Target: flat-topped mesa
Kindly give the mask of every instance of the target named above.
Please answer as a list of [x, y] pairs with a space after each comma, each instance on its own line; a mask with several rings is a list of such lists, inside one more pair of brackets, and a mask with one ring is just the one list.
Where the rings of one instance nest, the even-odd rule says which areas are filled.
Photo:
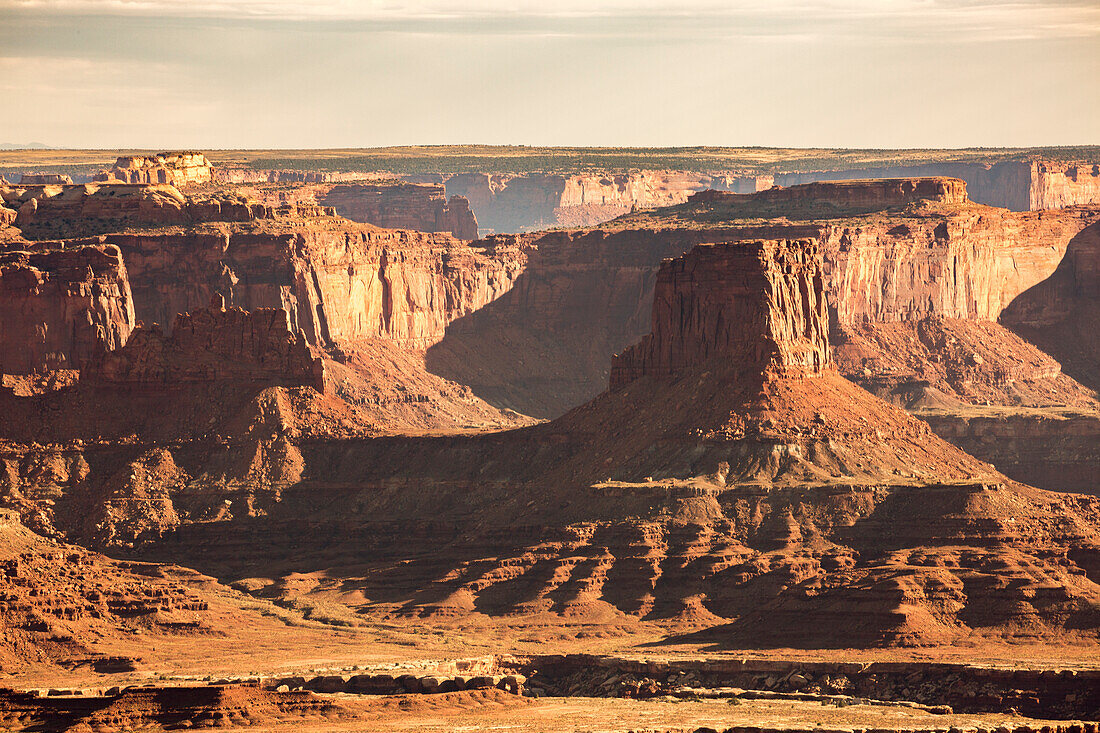
[[23, 173], [20, 178], [20, 185], [54, 185], [73, 184], [72, 178], [65, 174], [53, 173]]
[[762, 205], [827, 206], [840, 209], [877, 210], [904, 206], [923, 200], [945, 204], [963, 204], [968, 202], [967, 185], [960, 179], [941, 177], [924, 177], [920, 178], [906, 178], [809, 183], [786, 188], [776, 187], [754, 193], [736, 194], [710, 190], [691, 195], [689, 203], [720, 203], [738, 205]]
[[827, 315], [819, 244], [814, 240], [766, 240], [698, 245], [685, 255], [663, 262], [656, 278], [651, 332], [638, 343], [613, 358], [609, 388], [616, 389], [643, 376], [666, 378], [720, 355], [731, 368], [748, 374], [772, 377], [803, 377], [821, 373], [830, 363]]
[[182, 225], [214, 221], [241, 222], [272, 218], [334, 216], [335, 212], [330, 208], [306, 203], [277, 206], [235, 199], [221, 198], [193, 199], [185, 196], [173, 185], [113, 183], [0, 187], [0, 202], [19, 213], [15, 223], [29, 239], [48, 239], [84, 236], [114, 231], [131, 226]]
[[238, 308], [224, 308], [220, 297], [215, 297], [209, 307], [177, 315], [171, 334], [167, 335], [156, 325], [136, 328], [123, 349], [100, 350], [82, 374], [82, 381], [94, 385], [172, 385], [186, 383], [261, 383], [272, 386], [309, 386], [322, 393], [325, 389], [323, 361], [311, 349], [302, 334], [291, 332], [288, 312], [279, 308], [259, 308], [249, 311]]
[[357, 184], [334, 186], [320, 198], [320, 203], [332, 207], [341, 215], [351, 220], [388, 228], [450, 233], [459, 239], [470, 240], [477, 239], [478, 225], [467, 199], [454, 195], [448, 201], [443, 185], [402, 183], [393, 185]]
[[192, 151], [165, 152], [152, 156], [123, 156], [118, 158], [112, 168], [94, 175], [93, 180], [99, 182], [111, 182], [157, 184], [168, 184], [178, 186], [185, 186], [210, 182], [213, 178], [213, 167], [203, 153]]
[[48, 251], [13, 251], [0, 254], [0, 372], [7, 374], [25, 374], [57, 369], [78, 369], [94, 354], [100, 344], [109, 348], [121, 348], [135, 326], [133, 299], [120, 250], [112, 245], [91, 245]]

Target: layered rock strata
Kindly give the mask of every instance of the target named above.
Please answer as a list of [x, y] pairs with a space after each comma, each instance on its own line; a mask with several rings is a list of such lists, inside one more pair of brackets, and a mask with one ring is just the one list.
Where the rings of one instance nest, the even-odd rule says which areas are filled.
[[25, 173], [21, 175], [19, 185], [52, 185], [73, 184], [73, 180], [68, 175], [56, 173]]
[[118, 230], [134, 226], [181, 225], [209, 221], [243, 222], [258, 219], [334, 216], [333, 210], [306, 203], [281, 206], [274, 206], [231, 198], [194, 199], [186, 197], [171, 185], [121, 184], [84, 184], [72, 186], [40, 186], [0, 188], [0, 200], [18, 212], [15, 223], [28, 238], [39, 239], [76, 237]]
[[781, 173], [774, 177], [775, 184], [783, 186], [793, 186], [812, 182], [928, 176], [957, 178], [966, 181], [972, 199], [978, 203], [1018, 211], [1054, 209], [1074, 206], [1100, 204], [1100, 167], [1094, 162], [1077, 162], [1063, 163], [1035, 160], [1004, 161], [993, 164], [979, 163], [946, 162], [854, 169], [849, 170]]
[[99, 182], [117, 182], [133, 184], [157, 184], [181, 187], [210, 182], [213, 177], [213, 167], [204, 154], [192, 151], [184, 152], [165, 152], [150, 156], [123, 156], [118, 158], [112, 168], [96, 175], [93, 180]]
[[[914, 322], [933, 317], [994, 322], [1014, 299], [1054, 274], [1073, 240], [1100, 217], [1100, 210], [1072, 209], [1055, 212], [1011, 212], [957, 201], [959, 184], [938, 180], [922, 183], [898, 182], [870, 188], [843, 185], [832, 195], [822, 183], [812, 191], [856, 209], [822, 207], [805, 191], [703, 197], [683, 206], [638, 213], [597, 230], [546, 233], [488, 240], [513, 243], [527, 251], [527, 267], [509, 294], [452, 325], [444, 339], [428, 352], [429, 366], [437, 373], [465, 384], [490, 401], [532, 415], [551, 417], [597, 394], [607, 382], [606, 352], [616, 353], [643, 336], [649, 326], [646, 308], [661, 259], [681, 254], [699, 243], [770, 238], [819, 240], [825, 258], [823, 275], [835, 332], [865, 324]], [[905, 188], [951, 197], [955, 203], [922, 200], [909, 201]], [[898, 192], [890, 208], [883, 209], [884, 191]], [[774, 204], [765, 200], [776, 195], [790, 197], [792, 203]]]
[[459, 195], [467, 199], [482, 228], [495, 232], [518, 232], [558, 226], [592, 226], [612, 219], [635, 209], [683, 203], [691, 193], [712, 188], [744, 190], [757, 190], [757, 179], [673, 171], [643, 171], [624, 174], [567, 175], [491, 175], [475, 173], [450, 176], [445, 182], [447, 196]]
[[115, 350], [125, 343], [135, 325], [134, 303], [121, 253], [113, 245], [100, 244], [45, 251], [11, 251], [0, 254], [0, 373], [19, 374], [58, 369], [78, 369], [102, 346]]
[[442, 339], [447, 324], [476, 310], [508, 291], [522, 270], [523, 254], [513, 247], [470, 247], [446, 235], [381, 229], [325, 217], [300, 220], [261, 220], [245, 225], [208, 224], [181, 230], [164, 230], [108, 235], [102, 241], [118, 246], [127, 262], [139, 320], [168, 324], [178, 314], [206, 304], [214, 293], [221, 294], [229, 305], [247, 308], [283, 308], [290, 314], [292, 331], [302, 330], [311, 344], [323, 348], [352, 345], [363, 339], [380, 338], [404, 347], [424, 348]]
[[[332, 577], [306, 585], [283, 579], [249, 581], [264, 594], [292, 598], [348, 599], [357, 612], [371, 617], [559, 614], [575, 623], [622, 624], [636, 618], [718, 627], [708, 636], [725, 644], [827, 645], [934, 644], [988, 634], [1043, 638], [1067, 633], [1090, 645], [1100, 627], [1100, 586], [1096, 585], [1097, 530], [1092, 499], [1054, 495], [1023, 487], [933, 436], [928, 426], [852, 385], [827, 364], [825, 309], [812, 300], [800, 306], [777, 294], [821, 293], [822, 262], [810, 242], [705, 246], [663, 266], [680, 313], [699, 315], [678, 322], [660, 305], [653, 316], [661, 330], [640, 351], [684, 355], [674, 366], [659, 365], [551, 423], [499, 435], [418, 439], [400, 438], [308, 446], [302, 484], [289, 488], [261, 521], [223, 526], [183, 525], [145, 552], [192, 557], [230, 578], [254, 570], [261, 555], [269, 573], [302, 575], [303, 559], [272, 547], [322, 522], [340, 539], [307, 561]], [[708, 319], [734, 313], [767, 314], [734, 331]], [[728, 293], [707, 272], [707, 263], [736, 280]], [[737, 287], [748, 274], [760, 288]]]
[[320, 392], [325, 392], [324, 366], [321, 358], [313, 353], [303, 336], [291, 331], [288, 314], [282, 309], [257, 309], [249, 312], [239, 308], [225, 309], [218, 297], [211, 307], [177, 315], [171, 333], [167, 335], [156, 327], [137, 328], [123, 348], [100, 351], [84, 370], [81, 378], [93, 384], [169, 385], [178, 386], [193, 382], [259, 382], [265, 385], [294, 387], [309, 386]]
[[[610, 383], [612, 390], [645, 375], [668, 376], [719, 353], [728, 353], [742, 368], [780, 376], [819, 374], [830, 362], [824, 289], [821, 275], [819, 244], [811, 240], [789, 241], [771, 240], [697, 246], [685, 256], [664, 262], [656, 277], [651, 333], [612, 360]], [[764, 298], [749, 297], [763, 292]]]
[[478, 238], [478, 225], [468, 201], [460, 196], [451, 196], [449, 202], [442, 185], [416, 185], [412, 184], [380, 185], [335, 185], [319, 198], [322, 204], [333, 208], [341, 215], [354, 221], [373, 224], [381, 227], [433, 232], [447, 232], [459, 239], [473, 240]]
[[689, 203], [704, 204], [717, 203], [735, 209], [741, 206], [767, 207], [776, 206], [798, 209], [808, 207], [829, 207], [841, 210], [878, 210], [901, 207], [919, 201], [927, 201], [943, 204], [965, 204], [968, 200], [966, 183], [958, 179], [925, 177], [921, 178], [898, 178], [882, 180], [859, 180], [828, 183], [813, 183], [786, 188], [778, 187], [753, 193], [735, 194], [712, 190], [700, 192], [689, 197]]

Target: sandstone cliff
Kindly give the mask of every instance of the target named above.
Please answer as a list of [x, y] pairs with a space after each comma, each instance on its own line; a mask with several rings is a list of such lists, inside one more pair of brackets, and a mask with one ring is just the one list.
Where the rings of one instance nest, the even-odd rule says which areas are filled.
[[118, 248], [110, 245], [90, 245], [50, 251], [12, 251], [0, 254], [0, 372], [14, 374], [57, 369], [79, 369], [98, 347], [119, 348], [125, 343], [135, 324], [134, 305], [124, 264]]
[[416, 185], [412, 184], [380, 185], [336, 185], [319, 197], [322, 204], [333, 208], [341, 215], [354, 221], [373, 224], [381, 227], [433, 232], [448, 232], [460, 239], [471, 240], [478, 238], [478, 225], [467, 200], [459, 196], [452, 196], [448, 202], [442, 185]]
[[675, 171], [643, 171], [625, 174], [561, 175], [534, 174], [521, 176], [476, 174], [457, 174], [446, 179], [447, 196], [459, 195], [467, 199], [481, 227], [494, 232], [518, 232], [560, 226], [593, 226], [636, 209], [683, 203], [691, 193], [711, 188], [757, 189], [757, 180]]
[[1094, 162], [1064, 163], [1025, 160], [999, 162], [994, 164], [949, 162], [831, 171], [780, 173], [774, 179], [777, 185], [788, 186], [824, 181], [895, 178], [920, 176], [951, 177], [965, 180], [971, 197], [977, 203], [1018, 211], [1052, 209], [1080, 205], [1100, 204], [1100, 169]]
[[817, 242], [769, 240], [695, 246], [686, 256], [663, 262], [656, 279], [651, 331], [638, 343], [612, 359], [610, 385], [613, 390], [642, 376], [669, 377], [718, 353], [728, 353], [732, 366], [749, 371], [781, 376], [818, 374], [830, 363], [824, 290]]
[[147, 386], [160, 384], [178, 386], [193, 382], [257, 382], [263, 385], [312, 387], [319, 392], [325, 392], [324, 368], [321, 358], [313, 354], [304, 337], [291, 331], [288, 314], [280, 309], [257, 309], [249, 312], [238, 308], [225, 309], [217, 303], [211, 307], [177, 315], [170, 336], [155, 327], [141, 327], [134, 331], [124, 347], [99, 351], [83, 370], [82, 380], [93, 385], [101, 384]]
[[[528, 252], [526, 268], [509, 294], [451, 325], [444, 339], [427, 353], [431, 370], [471, 387], [491, 402], [541, 417], [552, 417], [598, 393], [608, 381], [606, 353], [617, 353], [643, 336], [649, 326], [646, 310], [661, 260], [681, 254], [697, 244], [766, 238], [819, 240], [824, 256], [823, 274], [834, 330], [858, 324], [910, 322], [932, 317], [994, 321], [1015, 297], [1052, 276], [1077, 234], [1100, 217], [1100, 210], [1074, 209], [1052, 212], [1012, 212], [959, 201], [959, 184], [938, 180], [927, 182], [842, 185], [831, 195], [826, 184], [743, 196], [712, 193], [681, 206], [634, 214], [597, 230], [532, 234], [509, 240]], [[819, 197], [845, 203], [824, 207], [817, 203]], [[949, 199], [944, 201], [910, 200], [925, 195]], [[787, 203], [772, 201], [773, 196], [793, 199]]]
[[306, 203], [283, 206], [272, 206], [234, 198], [188, 198], [171, 185], [121, 184], [85, 184], [72, 186], [0, 187], [0, 199], [18, 212], [16, 223], [28, 238], [37, 239], [77, 237], [124, 229], [128, 227], [185, 224], [209, 221], [247, 221], [266, 218], [334, 215], [333, 210]]
[[918, 201], [927, 201], [942, 204], [965, 204], [968, 200], [966, 184], [958, 178], [900, 178], [881, 180], [860, 180], [823, 183], [813, 183], [786, 188], [777, 187], [762, 191], [740, 194], [711, 190], [700, 192], [689, 197], [689, 203], [702, 204], [716, 204], [734, 211], [741, 207], [765, 210], [773, 206], [784, 210], [804, 210], [808, 208], [832, 208], [850, 213], [862, 210], [874, 211], [902, 207]]
[[135, 184], [157, 184], [181, 187], [210, 182], [212, 178], [213, 168], [206, 156], [199, 152], [190, 151], [186, 152], [165, 152], [150, 156], [120, 156], [112, 168], [94, 176], [93, 180], [99, 182], [117, 182]]
[[[362, 617], [559, 615], [570, 620], [618, 624], [636, 620], [715, 626], [709, 638], [730, 644], [823, 645], [947, 644], [964, 638], [1079, 635], [1080, 643], [1095, 644], [1100, 590], [1073, 558], [1088, 564], [1098, 545], [1089, 499], [1066, 499], [1011, 483], [988, 467], [933, 436], [927, 425], [872, 397], [822, 363], [807, 371], [803, 353], [825, 354], [828, 325], [819, 301], [797, 303], [776, 294], [822, 293], [822, 260], [811, 242], [702, 246], [683, 257], [695, 265], [667, 264], [667, 291], [687, 320], [667, 319], [668, 308], [656, 305], [653, 321], [660, 329], [641, 350], [684, 356], [672, 369], [645, 373], [548, 424], [497, 435], [369, 440], [305, 447], [302, 458], [311, 470], [256, 522], [182, 525], [145, 554], [182, 554], [254, 578], [257, 561], [278, 569], [284, 578], [257, 582], [265, 595], [342, 598]], [[306, 562], [337, 577], [305, 589], [288, 579], [304, 562], [282, 546], [320, 526], [339, 539]], [[736, 330], [705, 320], [733, 313], [768, 313]], [[705, 270], [706, 261], [735, 280], [728, 290]], [[768, 368], [775, 356], [798, 366], [791, 374]], [[1049, 599], [1041, 591], [1054, 577], [1062, 591]], [[1080, 626], [1064, 621], [1074, 609], [1086, 609]], [[747, 277], [760, 287], [740, 287]]]
[[380, 338], [405, 347], [425, 348], [442, 338], [447, 324], [478, 309], [508, 291], [522, 270], [523, 254], [508, 247], [470, 247], [446, 235], [382, 229], [327, 217], [261, 220], [248, 224], [208, 224], [185, 229], [107, 235], [103, 240], [119, 247], [127, 264], [139, 320], [167, 324], [178, 314], [206, 304], [214, 293], [220, 293], [229, 305], [247, 308], [284, 308], [290, 315], [293, 331], [302, 330], [311, 344], [323, 348], [352, 345], [361, 339]]

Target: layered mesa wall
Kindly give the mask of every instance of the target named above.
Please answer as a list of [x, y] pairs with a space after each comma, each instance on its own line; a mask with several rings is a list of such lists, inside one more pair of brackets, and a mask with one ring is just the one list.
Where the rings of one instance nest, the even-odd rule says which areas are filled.
[[135, 184], [158, 184], [182, 187], [210, 182], [213, 178], [213, 167], [204, 154], [192, 151], [184, 152], [165, 152], [150, 156], [125, 156], [119, 157], [113, 167], [94, 176], [93, 181], [108, 183], [115, 182]]
[[864, 323], [910, 322], [932, 317], [993, 321], [1021, 294], [1052, 276], [1075, 241], [1080, 241], [1100, 215], [1095, 209], [1074, 209], [1046, 212], [1010, 212], [961, 201], [960, 183], [939, 179], [931, 181], [890, 181], [861, 184], [825, 184], [744, 195], [707, 193], [678, 208], [636, 214], [596, 230], [545, 233], [489, 241], [514, 243], [528, 251], [528, 265], [509, 293], [480, 311], [453, 324], [443, 340], [429, 351], [429, 364], [437, 373], [470, 385], [485, 398], [527, 414], [551, 417], [597, 394], [608, 381], [606, 353], [618, 353], [648, 331], [648, 312], [639, 305], [650, 301], [660, 260], [681, 254], [697, 244], [770, 237], [788, 239], [811, 238], [820, 242], [824, 255], [824, 283], [829, 296], [831, 319], [838, 330]]
[[67, 238], [120, 230], [130, 227], [145, 227], [163, 225], [184, 225], [207, 221], [234, 221], [241, 222], [267, 218], [334, 215], [332, 210], [308, 203], [299, 203], [283, 206], [272, 206], [235, 198], [188, 198], [172, 185], [122, 184], [100, 184], [25, 186], [0, 187], [0, 198], [6, 207], [18, 212], [14, 223], [26, 237], [33, 239]]
[[383, 229], [322, 217], [299, 220], [268, 219], [248, 225], [207, 224], [180, 231], [170, 230], [106, 235], [102, 240], [119, 248], [126, 262], [139, 321], [169, 323], [178, 314], [206, 304], [215, 293], [223, 295], [228, 305], [246, 308], [282, 308], [290, 314], [292, 331], [302, 330], [310, 344], [318, 347], [349, 346], [363, 339], [380, 338], [404, 347], [425, 348], [442, 338], [447, 324], [484, 306], [509, 290], [523, 268], [523, 256], [516, 248], [471, 247], [447, 235]]
[[189, 383], [206, 382], [259, 383], [264, 386], [312, 387], [319, 392], [325, 392], [323, 359], [313, 353], [302, 334], [291, 331], [288, 313], [281, 309], [260, 308], [250, 311], [224, 307], [219, 296], [215, 297], [211, 307], [178, 314], [168, 335], [155, 325], [135, 330], [123, 346], [99, 349], [83, 370], [81, 379], [95, 385], [128, 385], [138, 388], [154, 386], [180, 387]]
[[[988, 634], [1001, 638], [1059, 638], [1094, 644], [1100, 595], [1090, 564], [1098, 543], [1092, 505], [1015, 485], [933, 435], [927, 425], [855, 387], [824, 362], [828, 333], [820, 253], [812, 241], [788, 241], [704, 245], [662, 265], [658, 280], [678, 309], [653, 308], [654, 335], [638, 349], [652, 355], [625, 383], [550, 423], [502, 434], [313, 443], [303, 449], [304, 477], [254, 522], [184, 524], [141, 551], [148, 557], [188, 557], [229, 577], [246, 576], [262, 594], [345, 602], [360, 618], [561, 616], [571, 623], [628, 624], [635, 619], [715, 627], [706, 639], [720, 643], [831, 646], [947, 643]], [[333, 541], [305, 558], [294, 543], [322, 526]], [[731, 314], [755, 314], [748, 324], [726, 327], [721, 321]], [[299, 583], [309, 568], [326, 568], [325, 578]]]
[[819, 245], [813, 240], [788, 241], [772, 240], [697, 246], [682, 257], [663, 263], [656, 278], [651, 331], [640, 341], [612, 359], [610, 387], [615, 389], [644, 375], [668, 377], [718, 354], [727, 354], [738, 367], [756, 373], [786, 376], [820, 373], [830, 362], [824, 288], [821, 273]]
[[0, 253], [0, 373], [23, 374], [35, 371], [57, 369], [80, 369], [99, 347], [118, 348], [125, 343], [135, 324], [134, 303], [125, 266], [118, 248], [110, 245], [99, 244], [49, 251], [12, 251]]
[[341, 215], [354, 221], [373, 224], [381, 227], [432, 232], [447, 232], [460, 239], [473, 240], [478, 238], [478, 223], [467, 200], [460, 196], [451, 196], [449, 202], [442, 185], [410, 184], [382, 185], [362, 184], [333, 186], [319, 197], [320, 203], [333, 208]]
[[639, 208], [666, 206], [683, 203], [691, 193], [712, 188], [741, 191], [757, 190], [757, 178], [706, 174], [678, 171], [643, 171], [624, 174], [568, 175], [518, 175], [458, 174], [447, 178], [445, 184], [448, 196], [458, 195], [468, 200], [482, 228], [494, 232], [518, 232], [562, 226], [572, 227], [593, 226]]

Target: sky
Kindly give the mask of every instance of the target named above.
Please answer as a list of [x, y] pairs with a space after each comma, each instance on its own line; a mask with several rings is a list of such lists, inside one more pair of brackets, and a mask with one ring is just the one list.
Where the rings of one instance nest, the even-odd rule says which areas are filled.
[[0, 143], [38, 141], [59, 147], [126, 148], [314, 148], [471, 143], [602, 146], [678, 146], [691, 145], [891, 148], [1100, 144], [1100, 0], [205, 0], [0, 0]]

